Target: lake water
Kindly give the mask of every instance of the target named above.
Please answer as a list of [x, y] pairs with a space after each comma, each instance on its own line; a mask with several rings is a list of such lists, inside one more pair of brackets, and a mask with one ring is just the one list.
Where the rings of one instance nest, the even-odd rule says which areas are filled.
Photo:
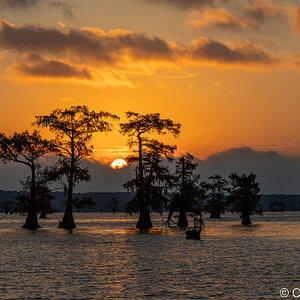
[[48, 219], [39, 221], [43, 228], [36, 231], [30, 231], [20, 228], [24, 221], [24, 217], [0, 214], [0, 241], [0, 299], [139, 299], [143, 298], [158, 299], [280, 299], [279, 290], [284, 287], [289, 289], [300, 288], [300, 212], [288, 213], [266, 213], [262, 216], [252, 216], [253, 226], [241, 227], [238, 215], [227, 214], [222, 220], [211, 220], [205, 215], [206, 227], [201, 236], [202, 240], [186, 240], [184, 231], [174, 228], [163, 227], [160, 215], [152, 215], [154, 228], [149, 234], [139, 234], [135, 229], [136, 218], [127, 217], [122, 213], [74, 213], [77, 229], [70, 231], [56, 228], [62, 214], [58, 213], [51, 215]]

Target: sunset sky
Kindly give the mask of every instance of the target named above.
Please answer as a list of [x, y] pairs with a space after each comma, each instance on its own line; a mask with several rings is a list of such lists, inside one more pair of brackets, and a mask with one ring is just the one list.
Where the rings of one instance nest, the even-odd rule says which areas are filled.
[[[262, 0], [237, 1], [229, 0], [74, 0], [67, 1], [35, 0], [0, 0], [0, 75], [1, 107], [0, 130], [9, 133], [31, 127], [35, 115], [47, 114], [56, 108], [63, 108], [73, 105], [84, 104], [95, 110], [105, 110], [118, 115], [124, 120], [124, 112], [130, 110], [142, 113], [159, 112], [166, 117], [183, 124], [182, 133], [178, 141], [169, 136], [163, 139], [167, 142], [177, 144], [179, 153], [189, 152], [202, 159], [212, 154], [235, 147], [249, 147], [258, 151], [276, 151], [281, 154], [300, 155], [300, 1], [278, 0], [274, 1]], [[123, 158], [127, 153], [126, 140], [118, 132], [117, 122], [114, 132], [108, 135], [94, 135], [95, 159]]]

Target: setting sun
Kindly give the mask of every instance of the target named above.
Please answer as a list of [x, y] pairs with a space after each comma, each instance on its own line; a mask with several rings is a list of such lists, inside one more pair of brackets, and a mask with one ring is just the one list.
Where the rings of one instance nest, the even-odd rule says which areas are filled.
[[114, 169], [117, 169], [122, 168], [126, 166], [127, 166], [127, 164], [125, 160], [121, 159], [117, 159], [115, 160], [111, 163], [111, 167]]

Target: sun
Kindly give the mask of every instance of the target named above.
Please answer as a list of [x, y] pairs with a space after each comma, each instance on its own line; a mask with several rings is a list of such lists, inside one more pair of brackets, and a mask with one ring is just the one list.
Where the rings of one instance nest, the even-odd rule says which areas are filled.
[[121, 159], [117, 159], [115, 160], [111, 163], [111, 167], [114, 169], [117, 169], [122, 168], [126, 166], [127, 166], [127, 164], [125, 160]]

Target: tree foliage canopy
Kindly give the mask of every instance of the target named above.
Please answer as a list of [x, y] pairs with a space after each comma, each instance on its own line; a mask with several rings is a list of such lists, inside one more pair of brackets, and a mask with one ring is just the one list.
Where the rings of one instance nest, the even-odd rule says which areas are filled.
[[53, 142], [42, 138], [39, 132], [35, 130], [31, 134], [26, 130], [18, 134], [17, 132], [8, 137], [5, 133], [0, 133], [0, 159], [5, 163], [8, 161], [12, 161], [30, 166], [31, 167], [36, 163], [35, 161], [42, 156], [47, 153], [53, 151], [54, 147]]
[[36, 122], [33, 124], [42, 128], [49, 128], [49, 130], [55, 134], [55, 147], [58, 154], [65, 156], [74, 156], [75, 160], [88, 156], [92, 153], [92, 145], [90, 145], [93, 133], [100, 132], [110, 132], [112, 129], [112, 124], [104, 119], [119, 120], [118, 116], [112, 114], [107, 112], [101, 111], [100, 112], [90, 111], [87, 106], [73, 106], [67, 109], [57, 109], [53, 111], [48, 115], [42, 116], [36, 116]]
[[[48, 214], [54, 213], [56, 210], [51, 203], [55, 198], [51, 192], [48, 186], [48, 182], [44, 176], [42, 170], [38, 170], [35, 184], [36, 200], [36, 211], [41, 213]], [[31, 177], [26, 177], [25, 181], [21, 181], [22, 186], [23, 190], [17, 194], [15, 199], [16, 201], [13, 210], [14, 213], [22, 214], [28, 211], [30, 205], [31, 181]]]
[[248, 174], [250, 175], [243, 174], [240, 176], [233, 172], [229, 177], [231, 186], [230, 189], [230, 193], [228, 197], [228, 203], [232, 205], [232, 212], [239, 212], [243, 215], [250, 215], [257, 211], [257, 206], [261, 197], [259, 184], [256, 180], [256, 175], [252, 173]]
[[[161, 213], [163, 208], [167, 203], [167, 198], [163, 196], [163, 191], [166, 191], [173, 186], [174, 177], [170, 173], [168, 166], [164, 162], [164, 158], [168, 161], [174, 160], [171, 156], [176, 149], [176, 146], [165, 145], [165, 144], [156, 140], [148, 140], [144, 145], [144, 149], [142, 153], [142, 157], [144, 181], [144, 186], [146, 201], [149, 208], [153, 211]], [[139, 210], [138, 198], [134, 197], [132, 201], [128, 203], [126, 211], [129, 213], [135, 212], [136, 214]], [[138, 175], [137, 177], [126, 182], [123, 187], [133, 191], [138, 185]], [[131, 164], [139, 161], [139, 157], [135, 155], [127, 157], [127, 161]], [[137, 172], [138, 174], [139, 165], [137, 165]]]
[[181, 129], [181, 123], [176, 123], [169, 119], [161, 119], [159, 113], [145, 114], [141, 114], [129, 111], [125, 113], [128, 121], [120, 124], [120, 130], [121, 134], [126, 135], [131, 139], [133, 139], [146, 133], [150, 134], [155, 133], [162, 135], [166, 134], [167, 132], [172, 133], [174, 137], [178, 137], [180, 133]]
[[100, 132], [108, 132], [112, 130], [112, 124], [104, 119], [119, 120], [118, 116], [102, 111], [98, 112], [92, 111], [91, 112], [87, 106], [73, 106], [67, 109], [57, 109], [53, 111], [48, 115], [44, 116], [36, 116], [36, 120], [35, 125], [42, 128], [49, 128], [49, 130], [55, 134], [54, 146], [55, 152], [62, 158], [53, 166], [52, 166], [47, 170], [49, 178], [54, 181], [59, 180], [64, 176], [66, 176], [68, 181], [72, 180], [72, 185], [81, 181], [88, 181], [90, 178], [89, 172], [87, 168], [82, 168], [81, 165], [80, 160], [92, 154], [93, 147], [90, 143], [92, 138], [93, 133]]
[[209, 212], [211, 213], [211, 217], [220, 217], [220, 214], [223, 213], [226, 205], [226, 193], [228, 190], [227, 185], [228, 187], [228, 181], [221, 176], [219, 175], [209, 176], [209, 181], [207, 182], [201, 182], [201, 187], [203, 191], [205, 194], [206, 204], [204, 207], [205, 211]]
[[187, 154], [179, 159], [176, 164], [176, 170], [174, 176], [174, 183], [175, 192], [172, 197], [170, 204], [171, 209], [176, 210], [180, 208], [183, 208], [188, 211], [192, 212], [199, 211], [200, 207], [199, 198], [199, 185], [200, 175], [195, 173], [198, 166], [198, 163], [194, 161], [194, 157], [190, 154]]

